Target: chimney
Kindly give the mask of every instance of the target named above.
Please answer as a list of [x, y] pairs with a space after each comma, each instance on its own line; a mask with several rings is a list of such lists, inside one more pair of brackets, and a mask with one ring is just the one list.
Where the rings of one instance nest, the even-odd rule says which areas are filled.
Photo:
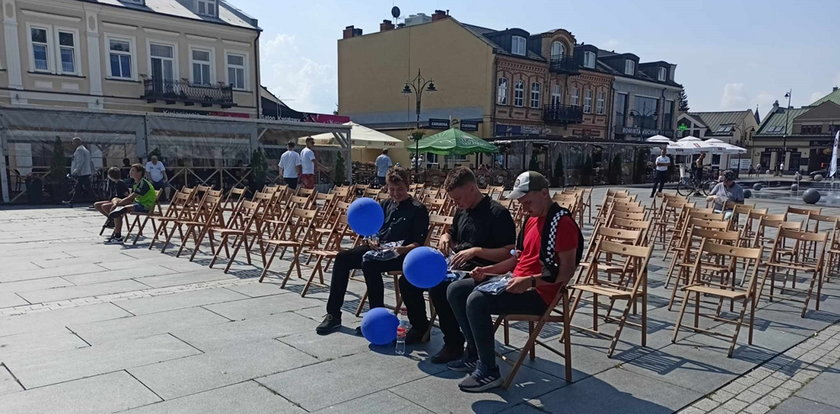
[[443, 19], [447, 17], [448, 15], [446, 11], [440, 10], [435, 10], [434, 14], [432, 16], [432, 21], [435, 21]]
[[777, 99], [773, 104], [772, 107], [773, 107], [772, 111], [773, 113], [778, 112], [779, 107], [779, 103]]
[[832, 90], [833, 91], [837, 91], [838, 89], [837, 85], [836, 87], [835, 85]]
[[380, 32], [389, 31], [389, 30], [393, 30], [395, 27], [392, 21], [386, 19], [381, 22], [383, 23], [380, 23]]
[[355, 29], [354, 25], [351, 25], [346, 27], [343, 31], [343, 39], [346, 39], [359, 36], [362, 36], [362, 29], [356, 28]]

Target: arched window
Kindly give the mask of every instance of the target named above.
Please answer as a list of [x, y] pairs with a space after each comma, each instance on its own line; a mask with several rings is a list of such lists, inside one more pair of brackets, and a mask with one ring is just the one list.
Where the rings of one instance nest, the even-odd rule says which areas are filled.
[[511, 52], [516, 55], [526, 56], [526, 39], [521, 36], [512, 36], [512, 47]]
[[562, 93], [562, 89], [560, 85], [556, 84], [552, 86], [551, 97], [551, 103], [552, 107], [558, 108], [563, 102]]
[[507, 96], [508, 88], [508, 79], [504, 77], [498, 78], [497, 97], [497, 104], [502, 105], [508, 105], [508, 100]]
[[562, 43], [558, 41], [554, 41], [551, 45], [551, 60], [554, 61], [561, 60], [565, 55], [565, 48]]
[[518, 80], [515, 84], [514, 93], [514, 106], [519, 107], [524, 106], [524, 84], [522, 80]]

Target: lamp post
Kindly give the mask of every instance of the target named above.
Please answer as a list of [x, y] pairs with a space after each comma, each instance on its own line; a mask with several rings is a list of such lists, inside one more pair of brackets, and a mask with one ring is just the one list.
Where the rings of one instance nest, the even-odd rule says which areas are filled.
[[[420, 128], [421, 101], [423, 92], [436, 92], [437, 90], [432, 80], [423, 78], [419, 68], [418, 70], [417, 76], [411, 80], [406, 82], [402, 91], [403, 94], [407, 96], [413, 93], [416, 99], [416, 129], [419, 130]], [[419, 174], [419, 138], [415, 137], [415, 175]]]
[[786, 143], [788, 134], [789, 117], [789, 113], [791, 105], [791, 101], [792, 89], [785, 93], [785, 97], [788, 98], [788, 102], [787, 106], [785, 110], [786, 117], [785, 126], [785, 132], [783, 138], [783, 148], [782, 159], [780, 163], [779, 175], [782, 176], [783, 172], [781, 166], [785, 164], [786, 159], [787, 149]]

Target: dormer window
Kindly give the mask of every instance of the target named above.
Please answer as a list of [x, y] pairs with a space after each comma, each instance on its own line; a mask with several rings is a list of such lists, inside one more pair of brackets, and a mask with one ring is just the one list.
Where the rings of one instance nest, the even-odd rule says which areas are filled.
[[562, 59], [565, 55], [565, 48], [563, 44], [558, 41], [554, 41], [551, 46], [551, 61], [558, 61]]
[[196, 0], [197, 10], [197, 14], [205, 16], [216, 17], [216, 0]]
[[512, 36], [512, 48], [511, 53], [522, 56], [526, 56], [526, 39], [521, 36]]
[[625, 75], [631, 75], [631, 76], [635, 74], [635, 61], [628, 59], [626, 60], [625, 61], [625, 69], [624, 71]]
[[584, 57], [583, 61], [583, 65], [586, 67], [591, 69], [595, 67], [596, 56], [594, 52], [589, 51], [585, 51], [583, 57]]
[[659, 67], [658, 69], [658, 73], [657, 80], [663, 82], [667, 80], [667, 69], [663, 67]]

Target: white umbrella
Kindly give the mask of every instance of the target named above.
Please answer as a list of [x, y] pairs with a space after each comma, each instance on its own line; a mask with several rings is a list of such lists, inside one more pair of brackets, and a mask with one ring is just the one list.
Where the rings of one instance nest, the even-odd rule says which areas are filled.
[[693, 142], [677, 142], [667, 146], [667, 152], [676, 155], [691, 155], [698, 154], [702, 152], [706, 152], [709, 150], [706, 148], [702, 148]]
[[692, 136], [691, 137], [690, 135], [683, 138], [677, 140], [677, 142], [683, 143], [688, 142], [701, 142], [703, 141], [699, 138]]
[[667, 137], [660, 135], [654, 135], [644, 140], [647, 142], [659, 145], [670, 145], [675, 143], [672, 141]]

